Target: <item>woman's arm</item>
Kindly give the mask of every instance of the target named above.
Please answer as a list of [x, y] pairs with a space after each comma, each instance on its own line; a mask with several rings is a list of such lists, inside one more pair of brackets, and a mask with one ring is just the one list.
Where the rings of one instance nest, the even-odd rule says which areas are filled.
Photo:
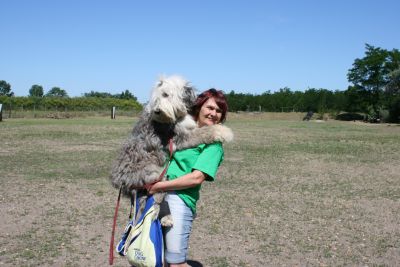
[[153, 194], [157, 192], [164, 191], [178, 190], [182, 189], [191, 188], [196, 186], [200, 184], [205, 180], [206, 176], [203, 172], [196, 170], [194, 170], [194, 171], [190, 173], [170, 181], [164, 181], [158, 182], [151, 186], [149, 190], [148, 190], [150, 194]]

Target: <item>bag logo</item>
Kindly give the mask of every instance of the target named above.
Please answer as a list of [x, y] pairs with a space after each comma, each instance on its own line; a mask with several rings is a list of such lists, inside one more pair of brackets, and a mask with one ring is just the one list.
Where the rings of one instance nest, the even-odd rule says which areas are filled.
[[145, 261], [146, 259], [146, 258], [141, 250], [140, 250], [136, 248], [134, 249], [135, 251], [135, 259], [139, 260], [140, 261]]

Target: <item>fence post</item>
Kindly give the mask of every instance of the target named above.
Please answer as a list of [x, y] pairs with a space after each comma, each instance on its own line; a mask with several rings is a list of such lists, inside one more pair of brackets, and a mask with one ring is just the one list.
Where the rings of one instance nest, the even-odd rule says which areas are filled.
[[2, 105], [0, 102], [0, 123], [2, 120]]
[[116, 108], [114, 105], [111, 110], [111, 119], [115, 119], [115, 114]]

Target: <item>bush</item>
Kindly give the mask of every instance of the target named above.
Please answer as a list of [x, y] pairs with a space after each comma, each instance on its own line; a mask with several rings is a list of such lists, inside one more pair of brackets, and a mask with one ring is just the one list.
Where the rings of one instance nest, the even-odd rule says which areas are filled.
[[398, 96], [392, 100], [390, 105], [389, 108], [389, 118], [388, 120], [389, 122], [398, 123], [400, 122], [400, 96]]
[[388, 122], [390, 121], [390, 117], [389, 110], [383, 109], [382, 108], [379, 112], [380, 121], [383, 122]]
[[340, 113], [334, 118], [337, 120], [345, 121], [349, 121], [364, 120], [365, 118], [365, 116], [361, 114], [357, 113]]

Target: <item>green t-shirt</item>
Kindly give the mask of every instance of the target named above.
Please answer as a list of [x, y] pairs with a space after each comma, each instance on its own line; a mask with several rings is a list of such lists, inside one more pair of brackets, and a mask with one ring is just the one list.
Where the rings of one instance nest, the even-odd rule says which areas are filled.
[[[209, 144], [202, 144], [196, 147], [178, 151], [175, 152], [172, 158], [167, 172], [168, 180], [173, 180], [183, 175], [190, 173], [194, 170], [198, 170], [206, 174], [206, 181], [214, 181], [218, 168], [223, 160], [224, 156], [223, 146], [220, 142]], [[185, 202], [188, 207], [190, 207], [194, 214], [196, 213], [196, 204], [200, 197], [199, 192], [202, 186], [200, 185], [194, 187], [175, 191], [180, 198]]]

